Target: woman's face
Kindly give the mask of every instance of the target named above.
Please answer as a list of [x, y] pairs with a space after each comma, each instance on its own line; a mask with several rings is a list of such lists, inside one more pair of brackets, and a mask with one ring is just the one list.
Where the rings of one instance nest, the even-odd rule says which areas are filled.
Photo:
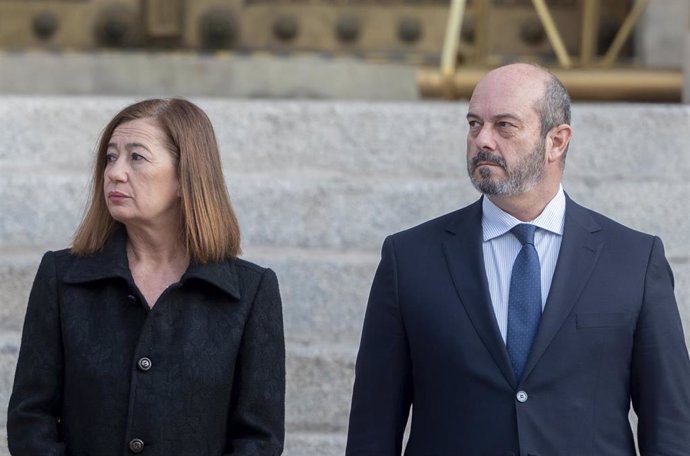
[[106, 166], [104, 172], [104, 195], [109, 212], [114, 219], [128, 226], [140, 225], [175, 227], [179, 220], [179, 209], [180, 188], [177, 173], [177, 160], [167, 148], [165, 134], [152, 118], [132, 120], [119, 125], [114, 131], [110, 139], [106, 153]]

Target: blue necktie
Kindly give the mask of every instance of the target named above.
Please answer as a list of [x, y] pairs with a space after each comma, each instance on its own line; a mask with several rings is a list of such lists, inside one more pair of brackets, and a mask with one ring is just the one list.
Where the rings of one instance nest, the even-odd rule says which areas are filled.
[[509, 294], [507, 340], [507, 349], [517, 380], [521, 380], [526, 362], [538, 327], [542, 311], [540, 265], [538, 254], [534, 245], [534, 237], [536, 226], [528, 224], [518, 224], [511, 231], [523, 245], [513, 265]]

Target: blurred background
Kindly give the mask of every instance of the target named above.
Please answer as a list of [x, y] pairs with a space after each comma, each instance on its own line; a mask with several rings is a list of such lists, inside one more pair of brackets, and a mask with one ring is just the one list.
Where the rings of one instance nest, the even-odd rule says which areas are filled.
[[574, 99], [573, 114], [574, 137], [566, 169], [564, 188], [575, 200], [635, 228], [662, 236], [676, 280], [676, 292], [687, 333], [690, 328], [690, 103], [690, 1], [681, 0], [0, 0], [0, 426], [0, 456], [7, 456], [4, 423], [28, 293], [42, 252], [66, 247], [84, 209], [95, 145], [100, 131], [118, 110], [139, 99], [163, 96], [186, 96], [206, 110], [216, 129], [229, 189], [242, 226], [244, 257], [276, 270], [283, 294], [288, 362], [286, 456], [331, 456], [343, 455], [355, 358], [367, 296], [384, 236], [466, 205], [478, 197], [465, 175], [466, 102], [476, 81], [491, 67], [515, 61], [538, 62], [549, 67], [565, 82]]
[[[577, 71], [574, 79], [586, 87], [576, 98], [601, 98], [602, 80], [620, 70], [635, 69], [630, 84], [641, 93], [616, 96], [624, 98], [680, 101], [683, 87], [681, 74], [688, 21], [688, 0], [360, 0], [0, 0], [0, 93], [27, 94], [93, 94], [217, 96], [259, 98], [297, 98], [387, 100], [410, 100], [440, 95], [442, 83], [424, 70], [457, 65], [465, 70], [485, 68], [517, 60], [537, 61], [549, 66], [589, 70], [586, 83]], [[457, 80], [455, 96], [466, 96], [477, 76], [470, 73]], [[454, 7], [451, 23], [448, 13]]]

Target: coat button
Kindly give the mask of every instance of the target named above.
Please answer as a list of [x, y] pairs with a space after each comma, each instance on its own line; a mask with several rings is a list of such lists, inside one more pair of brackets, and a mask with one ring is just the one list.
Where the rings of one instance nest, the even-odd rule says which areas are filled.
[[134, 295], [130, 294], [127, 297], [128, 302], [131, 304], [136, 304], [137, 300], [137, 299]]
[[143, 357], [138, 360], [137, 365], [140, 370], [144, 372], [145, 372], [151, 369], [152, 365], [152, 363], [150, 359], [146, 357]]
[[137, 454], [141, 453], [144, 449], [144, 443], [141, 439], [135, 438], [130, 441], [128, 446], [131, 452]]
[[516, 398], [519, 402], [524, 403], [528, 400], [528, 394], [524, 391], [520, 390], [522, 391], [518, 391], [516, 395]]

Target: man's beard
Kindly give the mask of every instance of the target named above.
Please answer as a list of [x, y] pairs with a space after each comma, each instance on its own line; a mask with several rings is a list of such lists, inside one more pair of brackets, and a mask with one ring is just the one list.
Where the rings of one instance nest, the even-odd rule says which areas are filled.
[[[514, 166], [509, 168], [501, 156], [482, 150], [473, 158], [468, 160], [467, 170], [472, 183], [477, 190], [483, 194], [490, 196], [512, 196], [524, 193], [530, 190], [543, 179], [544, 171], [545, 140], [543, 137], [535, 146], [533, 150]], [[474, 172], [480, 162], [495, 164], [504, 170], [506, 176], [503, 180], [492, 179], [492, 169], [488, 166], [482, 167], [479, 171], [479, 176], [475, 177]]]

